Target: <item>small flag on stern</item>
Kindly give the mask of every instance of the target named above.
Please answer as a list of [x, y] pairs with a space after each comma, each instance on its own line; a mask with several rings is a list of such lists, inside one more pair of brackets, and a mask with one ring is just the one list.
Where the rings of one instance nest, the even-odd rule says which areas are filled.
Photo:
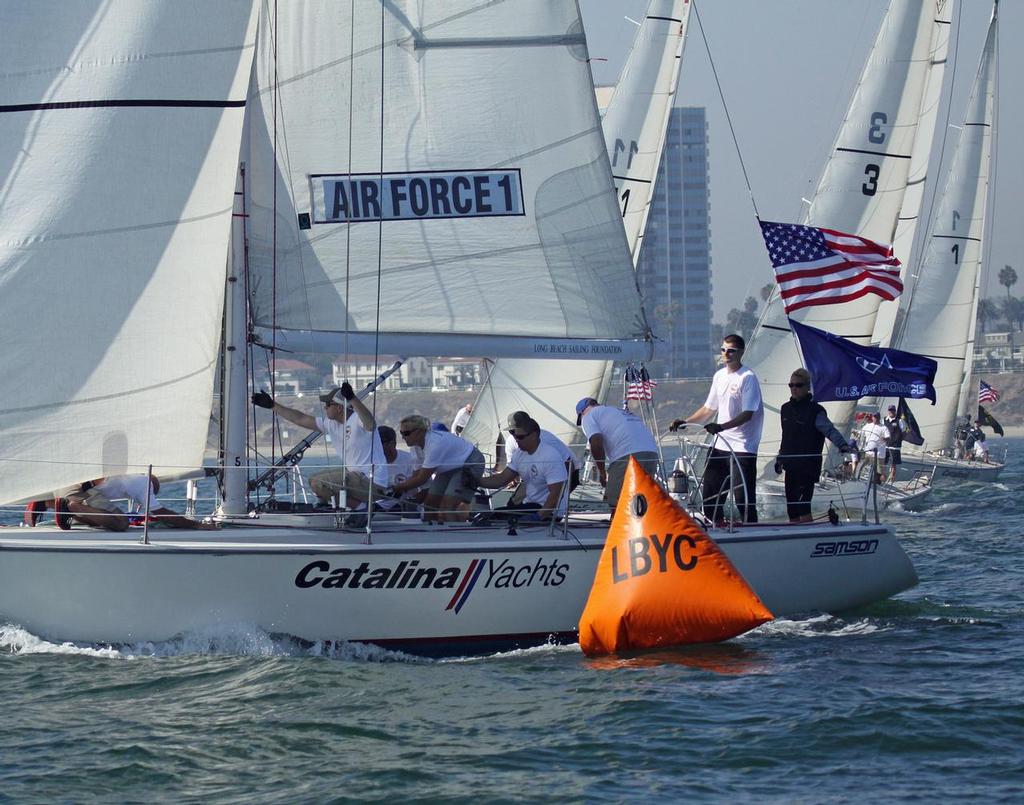
[[589, 656], [665, 646], [722, 641], [738, 635], [772, 619], [772, 615], [720, 548], [644, 470], [634, 458], [630, 458], [618, 504], [599, 560], [590, 594], [579, 624], [580, 647]]
[[761, 221], [761, 230], [774, 270], [786, 313], [810, 306], [837, 304], [872, 294], [893, 301], [903, 290], [900, 274], [900, 262], [894, 255], [892, 247], [850, 234], [828, 229], [799, 225]]
[[920, 431], [918, 424], [907, 403], [905, 398], [900, 397], [898, 402], [897, 411], [897, 419], [905, 421], [906, 427], [903, 436], [903, 440], [910, 444], [920, 446], [924, 444], [924, 439]]
[[978, 408], [977, 425], [991, 427], [994, 433], [1004, 437], [1004, 431], [1001, 426], [983, 406], [979, 404]]
[[979, 380], [979, 388], [978, 403], [992, 403], [997, 402], [1000, 398], [1000, 394], [998, 390], [983, 381]]
[[658, 384], [651, 379], [645, 366], [642, 366], [638, 369], [630, 365], [625, 372], [626, 388], [625, 400], [642, 400], [649, 401], [653, 400], [653, 388]]

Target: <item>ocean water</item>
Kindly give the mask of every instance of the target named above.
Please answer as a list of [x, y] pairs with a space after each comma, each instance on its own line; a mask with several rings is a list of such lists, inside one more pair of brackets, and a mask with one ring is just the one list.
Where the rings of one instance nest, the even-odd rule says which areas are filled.
[[0, 686], [4, 702], [0, 731], [0, 802], [322, 802], [352, 800], [636, 801], [644, 798], [767, 802], [1024, 801], [1024, 494], [1024, 440], [1010, 440], [1009, 468], [997, 484], [941, 486], [923, 512], [887, 514], [921, 575], [920, 587], [861, 611], [772, 622], [725, 644], [595, 660], [584, 658], [576, 646], [547, 647], [483, 657], [431, 662], [364, 646], [304, 647], [246, 627], [137, 646], [54, 645], [0, 618]]

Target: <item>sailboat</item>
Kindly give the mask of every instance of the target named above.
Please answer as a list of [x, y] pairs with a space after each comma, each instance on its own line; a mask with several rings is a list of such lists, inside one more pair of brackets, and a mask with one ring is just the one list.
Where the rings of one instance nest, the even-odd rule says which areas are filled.
[[[0, 533], [0, 617], [48, 639], [113, 643], [162, 640], [193, 631], [241, 624], [310, 641], [363, 641], [421, 653], [458, 654], [573, 639], [607, 531], [607, 520], [567, 520], [557, 527], [439, 526], [382, 514], [355, 528], [343, 517], [304, 523], [247, 507], [245, 347], [413, 354], [485, 353], [494, 356], [643, 357], [650, 344], [592, 86], [586, 41], [576, 1], [454, 2], [399, 8], [389, 3], [272, 4], [225, 0], [188, 16], [173, 8], [109, 0], [100, 7], [55, 15], [33, 3], [4, 18], [10, 41], [33, 44], [0, 52], [0, 162], [5, 168], [0, 207], [4, 397], [0, 398], [0, 503], [24, 501], [101, 476], [148, 470], [166, 478], [194, 471], [202, 464], [218, 359], [224, 364], [220, 531], [3, 529]], [[879, 525], [752, 527], [716, 539], [773, 614], [842, 610], [888, 596], [916, 584], [915, 570], [890, 529]]]
[[[884, 17], [816, 191], [805, 212], [804, 223], [857, 234], [877, 242], [892, 243], [910, 179], [910, 168], [921, 121], [937, 37], [949, 35], [935, 21], [936, 3], [919, 0], [892, 0]], [[789, 397], [786, 382], [801, 360], [776, 287], [749, 342], [744, 361], [758, 376], [765, 405], [765, 417], [758, 464], [759, 497], [766, 502], [784, 499], [784, 490], [771, 469], [781, 441], [780, 407]], [[841, 304], [802, 308], [792, 316], [797, 320], [866, 345], [871, 340], [880, 298], [870, 294]], [[841, 491], [836, 480], [824, 477], [814, 504], [817, 510], [839, 496], [850, 502], [867, 499], [866, 483], [845, 481]], [[893, 484], [879, 490], [879, 501], [907, 506], [929, 494], [931, 486], [922, 482], [908, 489]], [[825, 403], [831, 418], [839, 430], [849, 434], [853, 421], [853, 403]]]
[[[651, 0], [638, 28], [621, 75], [601, 122], [634, 266], [638, 260], [678, 83], [692, 5], [688, 0]], [[578, 444], [581, 435], [573, 413], [576, 402], [585, 396], [605, 400], [609, 392], [613, 365], [612, 361], [551, 361], [500, 359], [489, 365], [487, 379], [474, 404], [474, 413], [462, 435], [486, 453], [492, 451], [509, 412], [526, 409], [540, 425], [571, 445]]]
[[938, 363], [935, 385], [937, 404], [917, 406], [913, 413], [925, 442], [923, 449], [904, 448], [903, 464], [910, 468], [926, 465], [935, 465], [936, 477], [993, 481], [1005, 466], [1000, 462], [985, 463], [953, 458], [951, 448], [963, 390], [974, 385], [971, 369], [974, 324], [976, 319], [989, 198], [990, 167], [996, 123], [997, 45], [997, 14], [994, 9], [977, 72], [944, 187], [938, 197], [918, 271], [918, 278], [897, 341], [899, 348], [933, 357]]

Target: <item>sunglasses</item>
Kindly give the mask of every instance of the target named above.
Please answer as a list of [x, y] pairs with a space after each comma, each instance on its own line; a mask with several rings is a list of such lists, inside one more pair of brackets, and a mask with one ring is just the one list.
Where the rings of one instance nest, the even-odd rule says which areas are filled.
[[741, 351], [739, 348], [720, 348], [720, 352], [724, 354], [732, 354]]
[[516, 433], [513, 428], [508, 429], [509, 434], [513, 436], [517, 441], [527, 438], [531, 434], [525, 433]]
[[807, 383], [790, 383], [788, 384], [789, 388], [802, 388], [806, 387]]
[[411, 435], [416, 432], [415, 428], [414, 430], [400, 430], [399, 432], [402, 437], [407, 437]]

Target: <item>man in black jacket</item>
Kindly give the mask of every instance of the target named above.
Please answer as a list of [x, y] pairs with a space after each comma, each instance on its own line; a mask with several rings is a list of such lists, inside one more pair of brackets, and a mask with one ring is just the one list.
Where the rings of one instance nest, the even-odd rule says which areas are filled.
[[813, 488], [820, 475], [822, 466], [822, 450], [826, 436], [843, 453], [851, 451], [849, 444], [830, 421], [824, 408], [813, 400], [810, 390], [810, 376], [806, 369], [800, 368], [792, 373], [789, 385], [791, 399], [781, 407], [782, 435], [779, 454], [775, 462], [775, 473], [785, 472], [785, 487], [789, 522], [810, 522]]

